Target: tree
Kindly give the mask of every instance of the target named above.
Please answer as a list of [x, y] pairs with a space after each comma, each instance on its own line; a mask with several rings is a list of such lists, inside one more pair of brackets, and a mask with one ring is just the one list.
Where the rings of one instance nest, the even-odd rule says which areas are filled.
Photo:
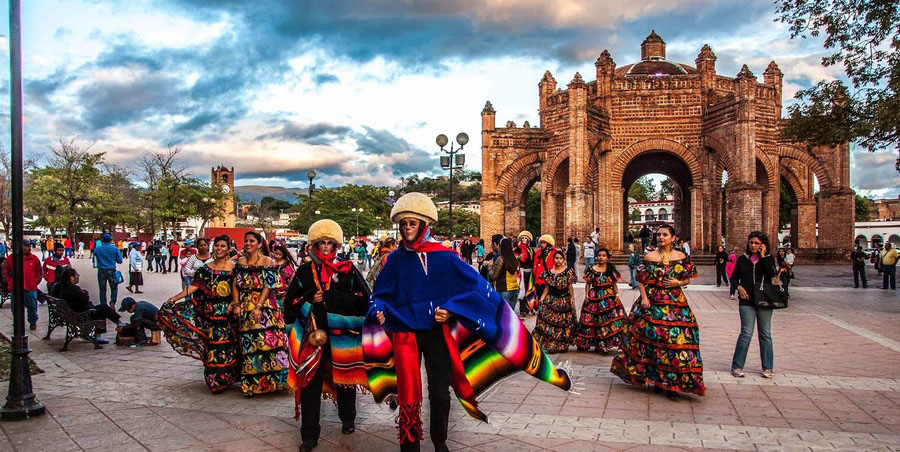
[[[462, 209], [454, 209], [453, 216], [453, 232], [456, 237], [480, 236], [480, 215], [470, 211]], [[450, 233], [449, 212], [445, 209], [440, 209], [438, 213], [438, 221], [431, 225], [434, 234], [439, 236], [449, 237]]]
[[674, 197], [677, 188], [675, 183], [673, 179], [667, 177], [660, 182], [660, 188], [657, 194], [657, 200], [667, 200], [670, 196]]
[[650, 201], [656, 192], [656, 186], [655, 181], [647, 176], [642, 176], [635, 181], [629, 189], [628, 193], [628, 197], [635, 199], [637, 201]]
[[[792, 217], [792, 198], [790, 192], [785, 184], [782, 182], [780, 186], [779, 213], [779, 230], [783, 229], [787, 224], [791, 223]], [[795, 228], [795, 225], [791, 226]]]
[[102, 195], [100, 188], [100, 181], [103, 176], [100, 169], [104, 159], [104, 152], [94, 153], [90, 151], [91, 145], [81, 145], [76, 143], [74, 138], [59, 137], [56, 144], [50, 146], [51, 155], [48, 166], [35, 169], [28, 173], [25, 195], [25, 200], [31, 213], [38, 215], [34, 225], [50, 228], [52, 233], [59, 229], [64, 229], [70, 237], [74, 237], [74, 233], [84, 226], [91, 213], [93, 206]]
[[539, 237], [541, 234], [541, 189], [537, 187], [533, 187], [527, 194], [525, 212], [526, 210], [526, 216], [525, 220], [526, 224], [526, 230], [532, 233], [534, 237]]
[[[311, 198], [306, 194], [298, 195], [298, 206], [294, 209], [299, 213], [291, 223], [289, 228], [305, 234], [311, 223], [320, 219], [327, 218], [336, 221], [342, 228], [345, 236], [351, 236], [356, 233], [358, 224], [360, 235], [369, 235], [376, 229], [390, 229], [392, 225], [390, 218], [390, 207], [387, 202], [389, 188], [366, 185], [346, 185], [336, 188], [317, 188]], [[352, 210], [362, 208], [362, 212], [357, 213]], [[319, 215], [315, 215], [315, 211], [320, 211]]]
[[871, 208], [872, 202], [868, 198], [855, 194], [855, 221], [859, 222], [871, 220]]
[[143, 197], [149, 217], [149, 231], [152, 236], [156, 234], [158, 226], [162, 225], [165, 230], [165, 223], [158, 222], [160, 215], [166, 216], [166, 220], [172, 220], [173, 211], [180, 209], [171, 203], [180, 202], [181, 198], [171, 199], [166, 196], [175, 196], [178, 186], [186, 175], [186, 168], [177, 163], [177, 158], [182, 148], [169, 145], [166, 150], [146, 151], [139, 162], [139, 168], [143, 175], [147, 190], [143, 193]]
[[640, 222], [641, 220], [641, 213], [639, 209], [635, 208], [630, 213], [629, 217], [631, 222]]
[[[12, 173], [10, 155], [3, 145], [0, 144], [0, 174], [0, 224], [9, 237], [11, 229], [12, 223], [12, 209], [11, 192], [12, 188], [11, 173]], [[35, 165], [34, 159], [26, 158], [23, 163], [23, 169], [26, 173], [32, 169]]]
[[[790, 121], [784, 132], [785, 137], [820, 145], [835, 145], [847, 142], [855, 142], [865, 149], [873, 151], [889, 146], [896, 146], [900, 155], [900, 58], [900, 9], [896, 0], [779, 0], [777, 10], [780, 22], [790, 24], [791, 38], [824, 35], [824, 48], [836, 50], [822, 59], [821, 64], [826, 67], [842, 64], [852, 86], [852, 91], [840, 80], [830, 82], [822, 81], [810, 88], [797, 93], [795, 97], [803, 102], [789, 107]], [[895, 166], [900, 172], [900, 156]]]
[[278, 199], [268, 196], [266, 196], [261, 199], [260, 204], [259, 202], [260, 207], [277, 211], [286, 211], [290, 210], [293, 206], [291, 203]]

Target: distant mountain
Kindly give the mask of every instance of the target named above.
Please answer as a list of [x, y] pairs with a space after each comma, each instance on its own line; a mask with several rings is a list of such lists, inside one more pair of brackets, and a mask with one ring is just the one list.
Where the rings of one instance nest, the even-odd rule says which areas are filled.
[[297, 194], [307, 194], [307, 188], [289, 188], [273, 186], [249, 185], [235, 186], [235, 192], [240, 198], [241, 202], [260, 202], [263, 197], [269, 196], [274, 198], [292, 203], [297, 203]]

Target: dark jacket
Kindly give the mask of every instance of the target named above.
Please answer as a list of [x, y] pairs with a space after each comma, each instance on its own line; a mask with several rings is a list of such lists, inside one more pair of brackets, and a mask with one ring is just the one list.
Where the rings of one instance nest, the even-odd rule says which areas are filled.
[[145, 301], [137, 301], [135, 308], [135, 310], [130, 318], [130, 323], [135, 324], [142, 320], [156, 321], [159, 310], [155, 305]]
[[759, 287], [762, 282], [766, 282], [771, 283], [777, 272], [774, 256], [770, 254], [762, 258], [754, 265], [751, 261], [748, 255], [744, 254], [738, 257], [730, 282], [733, 287], [740, 286], [746, 291], [750, 298], [749, 300], [740, 299], [740, 306], [755, 306], [754, 293], [754, 286]]
[[306, 262], [298, 266], [284, 299], [284, 316], [286, 325], [292, 325], [300, 314], [300, 309], [304, 303], [311, 303], [318, 328], [327, 328], [327, 312], [333, 313], [344, 316], [365, 316], [368, 309], [368, 302], [370, 290], [362, 275], [356, 267], [352, 266], [348, 273], [335, 273], [337, 280], [333, 280], [328, 290], [323, 286], [323, 303], [313, 303], [313, 296], [318, 290], [312, 271], [312, 262]]
[[715, 259], [715, 265], [718, 266], [724, 267], [728, 261], [729, 255], [727, 252], [723, 251], [718, 253], [717, 252]]
[[854, 251], [850, 253], [850, 256], [853, 267], [857, 268], [861, 268], [865, 266], [866, 256], [865, 252], [861, 251]]
[[77, 313], [84, 312], [92, 308], [93, 304], [91, 303], [89, 293], [85, 290], [76, 285], [66, 283], [64, 284], [60, 284], [52, 295], [65, 301], [71, 310]]

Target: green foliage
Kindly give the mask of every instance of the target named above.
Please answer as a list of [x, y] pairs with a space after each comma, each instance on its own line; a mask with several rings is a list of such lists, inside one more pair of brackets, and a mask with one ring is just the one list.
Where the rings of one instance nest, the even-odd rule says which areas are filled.
[[[900, 135], [900, 36], [900, 11], [896, 0], [860, 0], [846, 1], [824, 0], [779, 0], [777, 10], [780, 22], [790, 24], [791, 38], [823, 35], [825, 49], [834, 49], [834, 53], [822, 59], [821, 64], [826, 67], [842, 63], [853, 88], [852, 92], [841, 81], [821, 82], [811, 88], [798, 92], [795, 97], [803, 102], [789, 108], [790, 122], [783, 132], [787, 138], [823, 145], [833, 145], [851, 141], [870, 151], [897, 145]], [[900, 157], [895, 167], [900, 171]]]
[[264, 196], [261, 200], [259, 204], [261, 208], [266, 209], [277, 211], [286, 211], [290, 210], [293, 206], [292, 204], [286, 201], [274, 198], [269, 196]]
[[791, 223], [792, 217], [792, 197], [788, 188], [784, 182], [781, 182], [780, 186], [779, 215], [779, 230], [783, 229], [787, 224]]
[[641, 219], [641, 214], [640, 210], [635, 208], [630, 213], [629, 217], [631, 222], [639, 222]]
[[[435, 178], [427, 177], [421, 178], [417, 175], [413, 175], [408, 178], [404, 179], [401, 190], [404, 192], [421, 192], [433, 197], [436, 202], [441, 201], [445, 201], [449, 199], [449, 188], [448, 178]], [[475, 201], [480, 200], [481, 192], [480, 173], [474, 172], [468, 172], [463, 170], [461, 174], [455, 170], [453, 180], [453, 196], [454, 202]], [[460, 181], [465, 182], [478, 181], [465, 186], [460, 185]]]
[[670, 196], [674, 196], [677, 187], [673, 179], [666, 177], [661, 181], [659, 190], [657, 193], [657, 200], [666, 200]]
[[855, 194], [855, 221], [861, 222], [864, 221], [871, 221], [871, 208], [872, 202], [868, 198]]
[[628, 193], [628, 197], [632, 198], [639, 202], [652, 200], [657, 191], [655, 182], [647, 176], [643, 176], [638, 178], [629, 189]]
[[533, 188], [527, 193], [525, 212], [526, 210], [525, 224], [526, 222], [526, 230], [532, 233], [534, 237], [539, 237], [541, 234], [541, 190], [538, 188]]
[[[366, 185], [346, 185], [336, 188], [316, 188], [311, 199], [306, 193], [299, 196], [296, 210], [299, 214], [291, 223], [290, 228], [304, 234], [308, 231], [310, 223], [325, 218], [334, 220], [341, 226], [346, 237], [350, 237], [354, 235], [357, 229], [357, 219], [360, 235], [369, 235], [376, 229], [390, 229], [392, 225], [390, 221], [390, 207], [387, 202], [389, 188]], [[358, 213], [351, 211], [362, 207], [362, 212]], [[318, 210], [320, 215], [314, 214]]]
[[[453, 209], [453, 236], [457, 237], [480, 236], [480, 215], [463, 209]], [[440, 209], [438, 217], [438, 221], [432, 225], [432, 230], [436, 236], [450, 237], [450, 231], [449, 212], [445, 209]]]

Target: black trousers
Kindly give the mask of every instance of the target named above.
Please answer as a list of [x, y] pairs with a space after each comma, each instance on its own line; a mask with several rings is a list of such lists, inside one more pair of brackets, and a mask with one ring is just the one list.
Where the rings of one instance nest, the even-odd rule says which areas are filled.
[[[93, 305], [94, 312], [91, 314], [91, 318], [96, 320], [105, 319], [112, 321], [113, 323], [117, 323], [122, 317], [117, 313], [115, 309], [105, 304]], [[101, 333], [105, 333], [106, 331], [105, 322], [104, 327], [98, 331]]]
[[145, 328], [149, 328], [152, 331], [158, 331], [159, 327], [156, 320], [146, 319], [138, 319], [133, 321], [127, 326], [122, 329], [122, 334], [126, 336], [132, 336], [139, 342], [147, 342], [147, 337]]
[[[450, 396], [449, 391], [451, 380], [450, 358], [441, 326], [428, 331], [415, 333], [419, 352], [423, 356], [427, 379], [428, 396], [430, 405], [430, 436], [436, 451], [446, 450], [446, 445], [450, 407]], [[419, 441], [400, 443], [401, 451], [407, 451], [412, 452], [421, 450]]]
[[867, 287], [867, 282], [865, 270], [865, 266], [853, 266], [853, 271], [854, 283], [855, 287], [860, 287], [860, 278], [862, 282], [862, 287]]
[[173, 272], [173, 263], [174, 265], [174, 271], [178, 271], [178, 258], [179, 257], [170, 255], [168, 262], [168, 270], [169, 272]]
[[730, 284], [725, 270], [725, 265], [716, 265], [716, 284], [718, 288], [722, 283], [726, 284]]
[[[316, 443], [321, 433], [320, 416], [322, 397], [322, 390], [324, 379], [325, 365], [320, 363], [316, 374], [307, 386], [301, 389], [301, 441], [305, 443]], [[356, 413], [356, 388], [337, 387], [337, 397], [338, 415], [343, 425], [351, 425], [355, 423]], [[322, 363], [331, 362], [330, 344], [324, 344]]]

